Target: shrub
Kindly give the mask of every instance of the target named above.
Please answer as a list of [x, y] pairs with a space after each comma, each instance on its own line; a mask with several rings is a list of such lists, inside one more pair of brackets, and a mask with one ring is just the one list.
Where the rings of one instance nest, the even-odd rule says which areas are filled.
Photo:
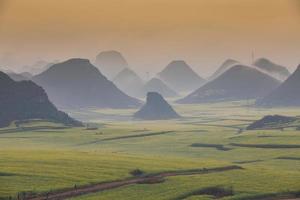
[[142, 170], [138, 169], [135, 169], [131, 171], [130, 174], [134, 176], [140, 176], [144, 175], [144, 172]]

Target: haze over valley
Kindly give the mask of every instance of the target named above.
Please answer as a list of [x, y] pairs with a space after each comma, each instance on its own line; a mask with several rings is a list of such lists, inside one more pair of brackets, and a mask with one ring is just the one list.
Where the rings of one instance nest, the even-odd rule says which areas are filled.
[[300, 1], [293, 0], [133, 0], [0, 0], [0, 200], [200, 200], [299, 200], [300, 195]]

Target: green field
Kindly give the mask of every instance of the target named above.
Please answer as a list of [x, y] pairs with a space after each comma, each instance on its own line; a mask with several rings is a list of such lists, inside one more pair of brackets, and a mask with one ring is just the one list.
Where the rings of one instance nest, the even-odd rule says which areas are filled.
[[223, 199], [245, 199], [270, 194], [296, 192], [300, 192], [300, 132], [292, 128], [281, 130], [271, 130], [245, 131], [244, 128], [253, 121], [269, 114], [296, 116], [300, 114], [300, 108], [278, 109], [260, 109], [249, 106], [244, 102], [233, 102], [232, 103], [197, 105], [175, 105], [174, 107], [184, 118], [179, 120], [161, 121], [132, 121], [130, 117], [135, 110], [126, 110], [94, 109], [70, 111], [73, 116], [84, 121], [88, 121], [99, 128], [95, 130], [88, 130], [84, 128], [70, 128], [48, 122], [36, 121], [24, 124], [19, 127], [11, 126], [0, 130], [0, 199], [16, 198], [17, 194], [23, 192], [40, 193], [78, 186], [124, 179], [132, 176], [130, 172], [136, 169], [140, 169], [147, 174], [171, 171], [210, 168], [234, 165], [241, 166], [243, 170], [236, 170], [205, 174], [187, 175], [168, 177], [162, 182], [154, 184], [136, 184], [72, 198], [77, 200], [122, 199], [148, 200], [153, 199], [210, 199], [214, 197], [208, 194], [197, 194], [197, 192], [209, 187], [231, 188], [233, 194]]

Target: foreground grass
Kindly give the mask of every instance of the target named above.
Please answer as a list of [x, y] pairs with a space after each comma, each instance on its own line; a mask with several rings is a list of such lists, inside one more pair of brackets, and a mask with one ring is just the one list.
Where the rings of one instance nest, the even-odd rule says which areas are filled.
[[1, 185], [5, 184], [5, 187], [0, 187], [0, 194], [3, 196], [13, 196], [18, 192], [22, 191], [33, 192], [40, 192], [72, 187], [86, 184], [104, 182], [122, 179], [131, 176], [129, 172], [137, 168], [142, 169], [149, 173], [155, 173], [163, 170], [192, 169], [200, 166], [209, 167], [222, 165], [221, 163], [213, 162], [207, 162], [172, 159], [172, 158], [167, 159], [159, 157], [139, 156], [135, 156], [117, 153], [80, 152], [60, 151], [44, 151], [26, 150], [21, 152], [17, 151], [1, 151], [0, 157], [1, 157], [0, 167], [2, 174], [0, 178]]
[[[83, 200], [108, 199], [175, 199], [209, 187], [233, 188], [234, 195], [225, 197], [225, 199], [232, 199], [265, 194], [300, 190], [300, 149], [287, 147], [299, 147], [300, 135], [295, 129], [259, 131], [248, 131], [242, 130], [254, 120], [258, 119], [267, 114], [281, 114], [293, 116], [299, 113], [300, 109], [257, 109], [245, 106], [241, 101], [228, 104], [220, 104], [193, 106], [175, 106], [176, 110], [185, 118], [181, 120], [134, 122], [128, 120], [133, 110], [122, 111], [122, 117], [116, 121], [113, 116], [117, 116], [119, 111], [109, 110], [99, 110], [77, 111], [72, 114], [86, 119], [91, 113], [91, 119], [100, 128], [96, 130], [87, 130], [83, 128], [69, 128], [45, 122], [36, 122], [24, 125], [26, 129], [19, 129], [13, 126], [0, 130], [0, 198], [16, 197], [17, 193], [22, 191], [43, 192], [82, 185], [123, 179], [131, 176], [130, 171], [139, 169], [147, 173], [154, 173], [166, 171], [183, 170], [217, 167], [232, 165], [242, 166], [244, 170], [166, 178], [164, 182], [155, 184], [139, 184], [82, 196], [75, 198]], [[209, 199], [213, 196], [203, 195], [189, 195], [184, 199]]]
[[[231, 187], [234, 191], [234, 195], [226, 198], [230, 199], [255, 196], [261, 194], [265, 194], [290, 191], [299, 190], [299, 181], [295, 179], [292, 174], [285, 173], [279, 174], [275, 172], [271, 173], [267, 170], [249, 169], [244, 170], [240, 170], [227, 172], [223, 173], [209, 174], [198, 176], [186, 176], [169, 178], [164, 183], [148, 185], [137, 185], [120, 188], [112, 191], [106, 191], [99, 193], [92, 194], [73, 199], [80, 200], [94, 200], [99, 199], [103, 200], [116, 199], [129, 199], [133, 200], [144, 199], [148, 200], [155, 199], [178, 199], [183, 195], [198, 190], [209, 187], [214, 187], [218, 186], [227, 187]], [[276, 181], [271, 181], [275, 178], [276, 176]]]

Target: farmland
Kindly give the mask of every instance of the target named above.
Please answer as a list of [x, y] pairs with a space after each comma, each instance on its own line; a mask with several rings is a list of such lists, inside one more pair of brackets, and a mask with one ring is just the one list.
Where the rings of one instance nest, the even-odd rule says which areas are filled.
[[[225, 199], [243, 199], [280, 194], [293, 194], [300, 191], [300, 132], [293, 128], [273, 130], [264, 130], [246, 131], [245, 127], [252, 122], [266, 115], [273, 114], [296, 116], [300, 113], [300, 108], [268, 109], [255, 108], [251, 106], [251, 102], [231, 102], [229, 103], [194, 105], [174, 105], [175, 110], [184, 117], [182, 119], [161, 121], [132, 121], [131, 116], [136, 110], [119, 110], [101, 109], [73, 110], [68, 111], [76, 118], [90, 123], [94, 128], [71, 128], [58, 124], [37, 120], [22, 124], [18, 127], [12, 126], [0, 129], [0, 199], [17, 198], [18, 194], [33, 195], [57, 192], [63, 190], [135, 178], [131, 171], [140, 170], [144, 176], [172, 172], [182, 172], [174, 176], [165, 176], [162, 181], [151, 183], [137, 183], [69, 198], [78, 200], [113, 199], [207, 199], [215, 198], [209, 191], [223, 191]], [[194, 170], [208, 170], [236, 165], [242, 169], [206, 173], [182, 173]]]

